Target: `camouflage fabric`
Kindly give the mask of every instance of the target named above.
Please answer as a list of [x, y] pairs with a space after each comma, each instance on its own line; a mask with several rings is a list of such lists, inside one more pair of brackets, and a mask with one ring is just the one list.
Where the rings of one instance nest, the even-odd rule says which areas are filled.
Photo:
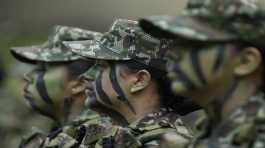
[[54, 136], [54, 135], [47, 138], [43, 146], [44, 147], [61, 147], [65, 148], [70, 147], [93, 147], [98, 148], [110, 146], [116, 148], [121, 148], [125, 147], [127, 148], [150, 147], [160, 147], [160, 139], [164, 134], [169, 133], [173, 133], [179, 136], [179, 142], [184, 141], [189, 141], [192, 137], [190, 130], [186, 127], [180, 119], [175, 113], [166, 111], [165, 109], [161, 109], [161, 111], [155, 113], [151, 113], [141, 120], [137, 122], [132, 123], [127, 127], [122, 127], [114, 125], [110, 122], [109, 118], [105, 117], [91, 119], [84, 122], [79, 123], [78, 125], [73, 124], [70, 126], [66, 126]]
[[174, 134], [179, 136], [180, 137], [178, 142], [187, 141], [191, 140], [192, 136], [193, 138], [191, 131], [187, 128], [179, 117], [179, 116], [172, 112], [165, 109], [161, 108], [161, 110], [157, 112], [148, 114], [148, 115], [139, 121], [134, 122], [129, 125], [128, 127], [124, 128], [119, 128], [115, 134], [109, 135], [105, 137], [98, 142], [96, 146], [99, 148], [104, 146], [104, 141], [110, 141], [109, 143], [105, 142], [105, 144], [107, 144], [111, 143], [112, 147], [118, 148], [122, 147], [131, 148], [143, 147], [147, 148], [151, 148], [160, 147], [160, 140], [163, 135], [169, 133], [174, 133]]
[[90, 110], [86, 110], [83, 114], [73, 121], [52, 133], [49, 134], [46, 138], [41, 147], [45, 148], [54, 147], [70, 148], [71, 147], [93, 147], [96, 141], [111, 132], [112, 123], [110, 118], [106, 117], [102, 117], [100, 116], [96, 113]]
[[183, 14], [176, 17], [168, 16], [155, 16], [145, 19], [140, 20], [140, 26], [147, 32], [155, 36], [160, 37], [177, 37], [191, 40], [206, 41], [210, 42], [223, 41], [240, 40], [263, 46], [265, 45], [263, 39], [265, 36], [265, 23], [264, 19], [265, 17], [264, 4], [259, 4], [263, 1], [255, 0], [190, 0], [186, 8], [183, 12]]
[[186, 143], [175, 143], [167, 139], [167, 145], [173, 145], [179, 148], [265, 148], [265, 104], [264, 95], [265, 94], [261, 93], [256, 96], [251, 97], [248, 102], [242, 107], [238, 108], [225, 119], [215, 128], [211, 128], [210, 129], [211, 125], [205, 126], [201, 130], [202, 132], [195, 138], [191, 141]]
[[46, 135], [41, 131], [37, 129], [33, 129], [31, 133], [28, 136], [24, 137], [23, 138], [19, 146], [19, 148], [33, 148], [40, 147], [42, 145], [43, 141], [44, 140]]
[[[248, 103], [241, 107], [237, 109], [226, 119], [221, 122], [218, 127], [210, 131], [211, 135], [208, 137], [199, 138], [192, 143], [192, 147], [212, 147], [212, 145], [218, 145], [218, 147], [226, 148], [229, 147], [256, 148], [261, 148], [265, 147], [265, 105], [264, 94], [260, 93], [256, 96], [254, 96], [249, 99]], [[208, 133], [211, 129], [209, 128], [203, 131]]]
[[101, 34], [97, 32], [90, 31], [78, 28], [71, 27], [65, 26], [55, 26], [52, 31], [48, 38], [48, 41], [47, 41], [41, 45], [35, 45], [27, 47], [15, 47], [11, 48], [11, 52], [18, 60], [22, 60], [24, 62], [34, 63], [38, 61], [47, 62], [57, 62], [70, 61], [80, 59], [80, 56], [74, 54], [67, 48], [62, 44], [62, 41], [85, 40], [90, 40], [101, 36]]
[[99, 40], [88, 41], [66, 42], [63, 43], [68, 47], [71, 48], [73, 52], [82, 56], [89, 58], [109, 60], [130, 60], [132, 59], [140, 62], [144, 64], [158, 68], [163, 69], [165, 63], [162, 59], [166, 49], [168, 49], [170, 45], [171, 41], [169, 40], [160, 40], [156, 39], [145, 33], [138, 27], [138, 22], [130, 20], [119, 19], [114, 22], [109, 31], [104, 34]]

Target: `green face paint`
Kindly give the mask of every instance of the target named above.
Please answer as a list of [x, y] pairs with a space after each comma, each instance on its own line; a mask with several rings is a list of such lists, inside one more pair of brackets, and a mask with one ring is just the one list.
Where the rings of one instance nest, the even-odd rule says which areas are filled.
[[[88, 70], [88, 71], [81, 75], [82, 79], [86, 79], [86, 97], [87, 95], [86, 103], [89, 107], [94, 109], [100, 112], [106, 113], [117, 120], [122, 122], [123, 123], [127, 124], [126, 120], [120, 113], [116, 111], [117, 107], [115, 103], [119, 102], [119, 105], [122, 101], [116, 95], [124, 97], [124, 95], [119, 95], [116, 91], [113, 85], [113, 80], [110, 75], [111, 71], [111, 66], [106, 62], [101, 62], [96, 64]], [[114, 71], [112, 71], [112, 75], [114, 75]], [[126, 106], [125, 102], [123, 102]]]
[[224, 65], [225, 67], [225, 60], [227, 55], [225, 55], [226, 50], [224, 46], [220, 45], [205, 47], [201, 47], [197, 49], [193, 47], [179, 47], [178, 46], [176, 50], [172, 50], [167, 53], [169, 60], [168, 64], [167, 69], [169, 73], [168, 75], [171, 81], [172, 90], [177, 94], [182, 94], [193, 91], [193, 90], [200, 89], [209, 85], [209, 83], [214, 83], [215, 79], [215, 76]]
[[36, 69], [27, 74], [26, 75], [25, 79], [27, 84], [26, 85], [24, 89], [25, 94], [24, 95], [31, 107], [36, 110], [36, 108], [42, 112], [45, 112], [45, 114], [49, 114], [53, 116], [58, 116], [59, 112], [61, 112], [60, 110], [60, 106], [62, 106], [64, 101], [64, 97], [66, 85], [67, 81], [66, 82], [67, 77], [65, 67], [63, 66], [54, 66], [46, 65], [42, 66], [38, 65]]

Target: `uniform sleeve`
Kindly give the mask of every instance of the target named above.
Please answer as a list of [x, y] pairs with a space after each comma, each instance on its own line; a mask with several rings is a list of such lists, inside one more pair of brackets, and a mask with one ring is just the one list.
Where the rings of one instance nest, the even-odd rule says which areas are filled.
[[43, 133], [39, 131], [32, 131], [29, 135], [23, 138], [22, 139], [20, 145], [19, 143], [19, 148], [37, 148], [41, 147], [42, 143], [44, 142], [45, 138], [46, 135]]

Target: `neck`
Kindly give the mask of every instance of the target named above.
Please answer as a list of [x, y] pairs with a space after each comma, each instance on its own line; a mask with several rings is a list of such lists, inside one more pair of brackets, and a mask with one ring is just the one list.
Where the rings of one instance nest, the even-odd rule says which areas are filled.
[[148, 90], [144, 90], [147, 92], [142, 92], [141, 95], [135, 96], [130, 99], [131, 101], [131, 103], [135, 110], [135, 113], [134, 113], [127, 108], [127, 109], [119, 111], [126, 119], [129, 123], [130, 123], [141, 120], [142, 119], [148, 114], [151, 113], [158, 111], [160, 108], [160, 97], [158, 93], [152, 89], [150, 91], [150, 89]]
[[79, 102], [73, 102], [73, 105], [72, 105], [66, 118], [67, 121], [72, 121], [81, 114], [84, 108], [84, 105], [82, 104], [77, 103]]
[[67, 121], [72, 121], [74, 119], [79, 115], [80, 115], [84, 107], [84, 101], [79, 100], [77, 99], [73, 99], [73, 97], [66, 97], [62, 100], [64, 100], [64, 102], [60, 104], [57, 104], [60, 106], [56, 106], [57, 110], [56, 109], [55, 114], [58, 120], [61, 124], [65, 124], [69, 122]]
[[210, 97], [212, 98], [207, 104], [203, 104], [202, 106], [206, 111], [212, 123], [212, 125], [217, 125], [226, 118], [237, 109], [247, 103], [249, 98], [254, 95], [256, 94], [259, 84], [261, 81], [254, 78], [257, 76], [251, 76], [240, 80], [236, 80], [228, 85], [222, 94], [218, 93], [217, 95]]

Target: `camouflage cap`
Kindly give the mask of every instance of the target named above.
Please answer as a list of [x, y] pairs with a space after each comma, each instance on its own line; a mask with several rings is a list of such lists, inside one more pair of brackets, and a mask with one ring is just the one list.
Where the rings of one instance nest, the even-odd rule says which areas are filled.
[[55, 26], [52, 30], [52, 31], [48, 38], [48, 41], [41, 45], [36, 45], [25, 47], [15, 47], [11, 48], [11, 52], [15, 58], [22, 61], [23, 62], [32, 63], [36, 63], [37, 61], [48, 62], [58, 62], [71, 61], [76, 60], [81, 58], [81, 57], [77, 55], [72, 53], [71, 50], [70, 50], [63, 45], [62, 41], [84, 40], [91, 40], [101, 36], [101, 33], [96, 32], [82, 29], [73, 27], [63, 26]]
[[170, 40], [166, 40], [162, 39], [161, 40], [154, 38], [147, 34], [142, 31], [138, 25], [138, 22], [130, 20], [122, 19], [117, 19], [112, 25], [109, 31], [104, 34], [99, 40], [64, 42], [65, 45], [72, 49], [73, 52], [82, 56], [89, 58], [108, 60], [134, 60], [142, 63], [148, 66], [152, 66], [158, 68], [162, 68], [165, 62], [163, 59], [164, 54], [166, 49], [168, 49], [171, 42]]
[[140, 24], [141, 28], [150, 34], [157, 37], [167, 37], [174, 38], [178, 37], [191, 40], [204, 41], [214, 42], [217, 41], [226, 41], [237, 40], [244, 41], [256, 44], [263, 46], [265, 45], [264, 39], [265, 35], [265, 12], [262, 6], [261, 1], [257, 0], [189, 0], [186, 8], [181, 15], [173, 17], [174, 16], [154, 16], [144, 19], [140, 20]]

